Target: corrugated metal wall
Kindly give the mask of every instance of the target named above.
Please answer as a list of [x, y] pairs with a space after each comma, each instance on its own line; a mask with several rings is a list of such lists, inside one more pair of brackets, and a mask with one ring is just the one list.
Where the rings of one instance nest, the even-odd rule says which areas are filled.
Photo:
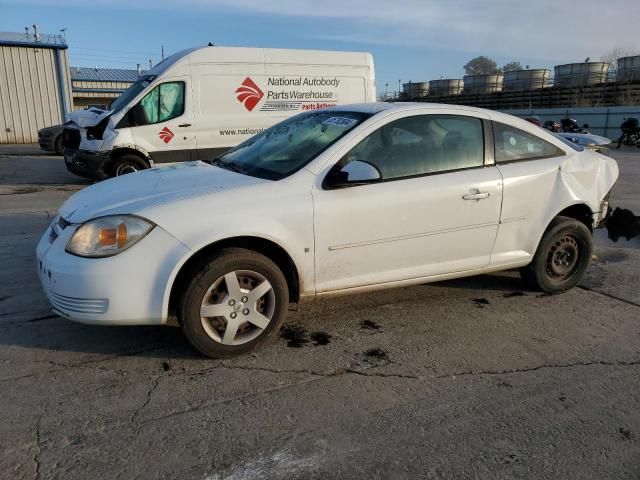
[[64, 122], [63, 102], [60, 93], [57, 62], [59, 57], [64, 89], [64, 102], [68, 110], [72, 110], [71, 89], [67, 51], [50, 48], [13, 46], [0, 46], [0, 143], [37, 143], [37, 130], [43, 127], [58, 124]]

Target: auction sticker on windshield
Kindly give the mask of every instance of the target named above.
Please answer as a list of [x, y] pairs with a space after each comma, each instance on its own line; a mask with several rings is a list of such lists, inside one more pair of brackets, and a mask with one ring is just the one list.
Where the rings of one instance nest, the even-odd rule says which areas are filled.
[[357, 121], [356, 119], [341, 117], [331, 117], [322, 122], [323, 125], [331, 125], [340, 127], [344, 128], [348, 128], [354, 125]]

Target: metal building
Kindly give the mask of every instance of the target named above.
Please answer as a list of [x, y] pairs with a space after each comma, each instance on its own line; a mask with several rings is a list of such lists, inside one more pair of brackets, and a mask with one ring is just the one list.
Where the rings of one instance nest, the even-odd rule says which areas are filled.
[[37, 130], [43, 127], [62, 123], [66, 113], [71, 110], [71, 84], [68, 73], [68, 64], [67, 45], [62, 36], [58, 35], [39, 34], [36, 27], [33, 32], [28, 30], [24, 33], [14, 33], [0, 32], [0, 143], [37, 143]]
[[71, 78], [74, 109], [82, 109], [90, 107], [105, 108], [116, 98], [133, 83], [138, 80], [140, 74], [137, 70], [75, 67], [71, 67], [70, 72]]

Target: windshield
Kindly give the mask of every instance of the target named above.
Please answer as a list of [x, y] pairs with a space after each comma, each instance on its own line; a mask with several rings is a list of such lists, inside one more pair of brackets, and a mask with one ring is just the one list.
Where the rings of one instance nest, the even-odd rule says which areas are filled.
[[256, 135], [212, 161], [216, 165], [249, 175], [272, 180], [279, 180], [292, 174], [305, 166], [318, 155], [370, 116], [366, 113], [342, 111], [314, 111], [300, 114], [290, 118]]
[[114, 113], [117, 112], [127, 105], [155, 79], [155, 76], [151, 75], [147, 75], [141, 77], [127, 89], [117, 98], [110, 104], [109, 110], [113, 111]]

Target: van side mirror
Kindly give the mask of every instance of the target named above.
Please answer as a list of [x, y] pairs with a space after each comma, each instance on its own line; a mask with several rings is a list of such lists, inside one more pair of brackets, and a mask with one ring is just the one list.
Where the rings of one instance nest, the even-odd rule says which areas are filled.
[[377, 167], [368, 162], [358, 160], [354, 160], [339, 168], [332, 169], [327, 176], [324, 182], [325, 189], [336, 189], [379, 182], [383, 179], [381, 173]]

